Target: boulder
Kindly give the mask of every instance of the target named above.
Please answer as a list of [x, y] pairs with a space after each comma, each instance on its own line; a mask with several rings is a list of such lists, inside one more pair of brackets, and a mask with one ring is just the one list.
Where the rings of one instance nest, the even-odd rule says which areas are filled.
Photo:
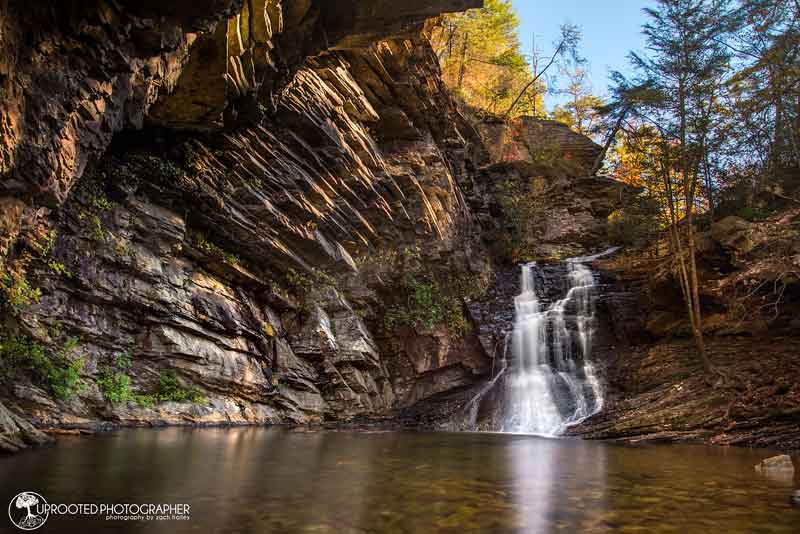
[[52, 440], [51, 438], [17, 415], [0, 403], [0, 452], [16, 452], [31, 445], [37, 445], [46, 443]]
[[746, 253], [751, 251], [755, 245], [753, 237], [753, 231], [754, 225], [746, 220], [736, 216], [728, 216], [719, 221], [712, 224], [710, 232], [711, 238], [719, 243], [726, 249], [739, 253]]
[[783, 473], [790, 474], [794, 473], [794, 467], [792, 459], [789, 455], [780, 455], [768, 458], [767, 458], [755, 466], [755, 470], [760, 473], [765, 474]]

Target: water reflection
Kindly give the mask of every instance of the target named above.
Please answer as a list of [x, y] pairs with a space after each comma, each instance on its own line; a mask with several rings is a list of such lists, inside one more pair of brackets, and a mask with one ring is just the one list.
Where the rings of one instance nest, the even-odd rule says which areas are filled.
[[589, 528], [597, 528], [597, 519], [606, 507], [607, 480], [606, 476], [607, 448], [579, 440], [530, 439], [513, 442], [508, 448], [509, 462], [513, 467], [515, 513], [519, 530], [529, 532], [549, 532], [553, 525], [562, 525], [572, 531], [585, 531]]
[[130, 430], [86, 439], [65, 440], [57, 446], [0, 459], [0, 497], [6, 501], [22, 490], [38, 491], [51, 502], [138, 503], [190, 503], [192, 520], [181, 522], [120, 523], [91, 518], [51, 518], [41, 532], [232, 532], [398, 533], [437, 532], [702, 532], [795, 532], [800, 513], [787, 505], [793, 482], [758, 477], [752, 466], [770, 453], [703, 447], [626, 447], [566, 439], [559, 440], [517, 435], [493, 434], [312, 432], [257, 428], [209, 429]]

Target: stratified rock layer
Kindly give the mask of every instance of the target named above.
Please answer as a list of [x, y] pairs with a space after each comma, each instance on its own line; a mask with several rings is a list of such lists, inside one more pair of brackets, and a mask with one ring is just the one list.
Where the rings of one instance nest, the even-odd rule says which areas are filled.
[[[87, 386], [69, 400], [59, 400], [46, 385], [27, 376], [6, 385], [7, 408], [42, 426], [88, 426], [104, 420], [123, 424], [304, 422], [386, 416], [431, 395], [472, 384], [488, 373], [489, 358], [471, 329], [456, 332], [442, 324], [428, 329], [411, 323], [390, 330], [384, 326], [385, 302], [415, 273], [441, 280], [451, 276], [487, 280], [492, 268], [480, 240], [480, 232], [458, 183], [471, 181], [470, 129], [440, 79], [438, 64], [425, 35], [425, 19], [441, 12], [477, 6], [476, 0], [413, 2], [399, 10], [353, 2], [325, 3], [266, 1], [209, 1], [182, 7], [148, 2], [129, 6], [98, 1], [94, 9], [79, 11], [65, 5], [28, 10], [17, 1], [3, 2], [2, 16], [4, 53], [0, 81], [11, 97], [2, 102], [2, 255], [7, 272], [21, 273], [42, 295], [7, 317], [7, 329], [55, 352], [72, 336], [81, 340], [70, 358], [84, 357], [81, 379]], [[100, 379], [115, 371], [119, 356], [131, 359], [129, 391], [149, 401], [109, 401]], [[173, 376], [185, 390], [198, 392], [194, 401], [159, 399], [163, 378]], [[2, 429], [14, 446], [34, 439], [16, 415]]]

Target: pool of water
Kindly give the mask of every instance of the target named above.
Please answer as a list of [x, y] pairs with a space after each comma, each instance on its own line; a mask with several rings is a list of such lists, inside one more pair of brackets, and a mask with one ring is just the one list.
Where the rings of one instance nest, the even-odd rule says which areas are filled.
[[[134, 520], [106, 519], [103, 515], [65, 516], [52, 514], [37, 532], [249, 532], [314, 533], [535, 532], [749, 533], [753, 532], [800, 533], [800, 511], [789, 506], [789, 495], [797, 485], [793, 477], [766, 477], [754, 472], [754, 464], [773, 454], [768, 451], [684, 445], [625, 446], [571, 439], [549, 439], [509, 434], [317, 431], [264, 428], [169, 428], [120, 431], [86, 438], [68, 438], [51, 447], [0, 458], [0, 495], [3, 507], [20, 491], [35, 491], [51, 503], [181, 503], [190, 505], [189, 519]], [[0, 531], [14, 531], [3, 516]]]

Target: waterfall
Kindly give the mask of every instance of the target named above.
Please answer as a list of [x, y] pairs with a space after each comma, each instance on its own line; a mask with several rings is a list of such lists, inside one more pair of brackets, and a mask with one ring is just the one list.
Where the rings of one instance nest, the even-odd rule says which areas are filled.
[[478, 413], [485, 395], [491, 391], [502, 377], [507, 369], [507, 355], [510, 335], [506, 335], [504, 339], [502, 356], [500, 359], [500, 365], [499, 370], [495, 373], [494, 363], [498, 360], [496, 346], [493, 359], [492, 374], [493, 378], [481, 387], [475, 395], [465, 404], [461, 415], [454, 418], [454, 425], [450, 428], [465, 429], [474, 431], [478, 429]]
[[507, 432], [532, 433], [551, 436], [561, 434], [569, 426], [577, 423], [602, 409], [602, 390], [591, 360], [592, 339], [595, 329], [595, 310], [596, 286], [594, 274], [585, 264], [617, 249], [610, 249], [598, 255], [570, 259], [565, 262], [565, 279], [566, 291], [562, 298], [554, 301], [547, 306], [542, 302], [537, 280], [541, 275], [539, 266], [535, 262], [522, 265], [521, 293], [514, 298], [515, 320], [511, 347], [514, 365], [509, 367], [506, 378], [507, 402], [502, 429]]

